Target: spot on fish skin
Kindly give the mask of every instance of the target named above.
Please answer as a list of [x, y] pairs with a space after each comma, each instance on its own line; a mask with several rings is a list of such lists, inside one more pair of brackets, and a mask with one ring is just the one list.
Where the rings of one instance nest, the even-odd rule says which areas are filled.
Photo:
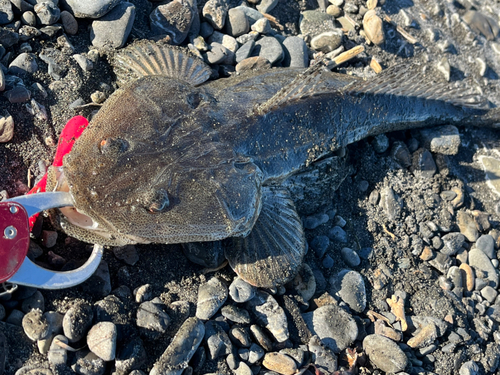
[[163, 189], [158, 189], [155, 193], [149, 204], [148, 208], [147, 208], [149, 212], [154, 213], [159, 213], [164, 211], [170, 207], [170, 202], [167, 191]]
[[107, 155], [123, 153], [127, 151], [130, 147], [129, 143], [125, 139], [119, 138], [115, 138], [111, 137], [107, 138], [101, 140], [99, 147], [100, 152]]

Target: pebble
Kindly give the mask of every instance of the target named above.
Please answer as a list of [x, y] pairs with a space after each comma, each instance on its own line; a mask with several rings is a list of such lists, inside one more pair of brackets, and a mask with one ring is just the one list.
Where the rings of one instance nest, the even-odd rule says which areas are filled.
[[282, 43], [284, 51], [283, 65], [288, 67], [295, 68], [305, 68], [309, 66], [309, 61], [308, 50], [307, 46], [305, 42], [302, 38], [295, 36], [289, 36]]
[[90, 350], [100, 358], [106, 361], [110, 361], [115, 359], [116, 349], [117, 331], [117, 327], [111, 322], [99, 322], [90, 329], [87, 336], [87, 344]]
[[255, 9], [247, 6], [241, 5], [233, 9], [237, 9], [243, 11], [248, 20], [250, 25], [254, 23], [259, 19], [263, 18], [264, 17], [262, 13]]
[[312, 230], [323, 224], [327, 223], [329, 220], [329, 216], [326, 214], [317, 214], [306, 217], [303, 222], [304, 228]]
[[95, 355], [95, 354], [88, 350], [81, 350], [76, 352], [76, 362], [70, 368], [79, 375], [103, 375], [105, 371], [106, 367], [106, 363], [100, 358]]
[[495, 241], [493, 237], [491, 235], [487, 234], [488, 235], [480, 235], [482, 236], [477, 239], [475, 246], [480, 250], [486, 254], [490, 259], [496, 259], [495, 246]]
[[493, 303], [495, 300], [498, 294], [498, 292], [490, 286], [485, 286], [480, 292], [484, 299], [485, 298], [489, 303]]
[[304, 263], [295, 277], [288, 285], [292, 289], [299, 295], [301, 296], [303, 300], [307, 302], [312, 298], [316, 291], [316, 282], [313, 271], [308, 264]]
[[140, 286], [133, 291], [133, 293], [135, 297], [135, 302], [138, 303], [142, 303], [146, 301], [151, 300], [153, 296], [152, 295], [153, 292], [151, 284], [145, 284], [141, 286]]
[[69, 12], [65, 10], [61, 12], [60, 17], [61, 22], [63, 26], [65, 32], [70, 35], [76, 35], [78, 31], [78, 23], [73, 15]]
[[394, 341], [380, 335], [373, 334], [365, 337], [363, 341], [363, 348], [373, 365], [383, 371], [390, 373], [396, 373], [404, 370], [408, 364], [408, 359], [406, 355]]
[[255, 324], [254, 324], [250, 326], [250, 332], [255, 341], [262, 347], [267, 351], [271, 351], [273, 347], [273, 344], [271, 340], [261, 327]]
[[126, 2], [122, 2], [116, 6], [108, 13], [100, 19], [93, 21], [90, 32], [90, 39], [93, 46], [100, 48], [121, 48], [125, 43], [132, 29], [135, 17], [135, 7], [132, 3]]
[[244, 12], [241, 9], [233, 8], [228, 11], [228, 14], [226, 26], [226, 30], [228, 34], [236, 38], [241, 35], [246, 34], [250, 29], [250, 25], [248, 20]]
[[221, 310], [221, 314], [227, 319], [235, 323], [248, 324], [251, 322], [250, 317], [248, 311], [233, 305], [225, 305]]
[[236, 52], [236, 62], [239, 63], [244, 60], [248, 58], [251, 54], [255, 45], [255, 41], [253, 40], [249, 40], [249, 41], [242, 45]]
[[189, 3], [179, 0], [175, 0], [167, 4], [159, 5], [150, 15], [150, 23], [152, 32], [157, 35], [162, 35], [166, 34], [170, 37], [173, 44], [178, 45], [182, 43], [186, 38], [189, 32], [193, 19], [196, 15], [195, 11]]
[[390, 145], [388, 137], [384, 134], [380, 134], [380, 135], [375, 136], [371, 142], [372, 146], [377, 153], [381, 154], [388, 150], [388, 149]]
[[219, 43], [214, 42], [210, 44], [210, 50], [204, 54], [207, 63], [212, 64], [224, 64], [228, 59], [230, 64], [233, 62], [229, 60], [235, 59], [235, 54], [231, 51]]
[[332, 277], [331, 283], [333, 289], [348, 306], [355, 311], [361, 313], [366, 307], [366, 291], [364, 281], [361, 275], [357, 272], [352, 270], [344, 269], [336, 276]]
[[336, 355], [328, 348], [324, 346], [318, 336], [312, 336], [308, 344], [308, 348], [311, 355], [311, 359], [314, 364], [316, 368], [322, 371], [326, 374], [333, 374], [337, 369], [338, 363]]
[[22, 23], [26, 25], [34, 27], [35, 25], [36, 27], [36, 18], [35, 14], [31, 11], [27, 11], [22, 14], [21, 19]]
[[93, 314], [92, 307], [85, 303], [80, 303], [73, 307], [68, 310], [64, 316], [63, 321], [63, 327], [64, 335], [68, 338], [71, 343], [76, 342], [84, 338], [88, 330], [91, 326], [93, 318]]
[[351, 345], [356, 339], [358, 335], [358, 328], [354, 319], [343, 309], [335, 305], [325, 305], [313, 311], [302, 314], [304, 320], [311, 333], [318, 336], [323, 344], [335, 353], [339, 353]]
[[171, 324], [171, 319], [168, 314], [164, 312], [162, 308], [163, 304], [155, 303], [151, 301], [147, 301], [140, 304], [137, 310], [137, 319], [136, 323], [138, 327], [142, 327], [148, 332], [150, 337], [155, 338], [159, 337], [161, 334], [165, 333], [167, 328]]
[[6, 48], [12, 47], [13, 45], [17, 44], [20, 38], [19, 34], [7, 28], [1, 28], [0, 26], [0, 43]]
[[326, 255], [323, 260], [322, 262], [322, 266], [329, 269], [330, 267], [331, 269], [334, 265], [334, 261], [333, 258], [329, 255]]
[[40, 311], [44, 311], [45, 307], [44, 298], [41, 292], [37, 290], [33, 295], [23, 300], [22, 303], [21, 308], [24, 313], [27, 313], [34, 309], [39, 309]]
[[250, 347], [252, 343], [250, 337], [248, 330], [244, 327], [234, 327], [230, 329], [229, 333], [229, 337], [233, 343], [237, 346], [241, 348], [246, 348]]
[[267, 18], [262, 18], [253, 23], [250, 30], [257, 32], [261, 34], [268, 34], [272, 32], [272, 30], [270, 22]]
[[476, 225], [472, 217], [466, 212], [466, 211], [462, 210], [457, 212], [457, 223], [459, 227], [461, 233], [466, 237], [469, 242], [474, 242], [478, 239], [479, 235]]
[[357, 253], [353, 250], [349, 248], [346, 247], [341, 249], [341, 256], [344, 262], [350, 267], [354, 267], [359, 266], [361, 262], [360, 258]]
[[239, 47], [238, 43], [235, 38], [229, 35], [216, 31], [214, 31], [214, 32], [208, 39], [208, 43], [211, 44], [215, 42], [216, 43], [222, 44], [223, 46], [229, 50], [234, 53], [237, 52], [237, 51]]
[[429, 179], [433, 177], [437, 170], [437, 167], [431, 153], [426, 149], [421, 148], [415, 152], [412, 159], [412, 163], [414, 171], [418, 171], [423, 177]]
[[125, 342], [117, 353], [115, 361], [115, 366], [118, 373], [125, 374], [131, 371], [139, 369], [145, 362], [147, 358], [146, 352], [144, 347], [143, 342], [140, 338], [134, 338]]
[[398, 195], [394, 192], [392, 188], [388, 187], [384, 187], [381, 191], [380, 196], [379, 206], [383, 209], [388, 219], [393, 222], [398, 219], [401, 213], [402, 207], [402, 202]]
[[447, 255], [455, 255], [462, 247], [462, 246], [465, 242], [465, 236], [460, 233], [449, 233], [442, 237], [442, 240], [444, 244], [444, 245], [440, 252]]
[[33, 309], [25, 315], [22, 320], [22, 326], [26, 335], [30, 340], [35, 341], [43, 339], [50, 333], [50, 326], [47, 321], [46, 316], [43, 315], [41, 310], [37, 309]]
[[13, 138], [14, 132], [14, 121], [12, 117], [13, 116], [8, 115], [4, 117], [0, 117], [0, 143], [4, 143], [8, 142]]
[[8, 0], [0, 0], [0, 25], [4, 25], [10, 23], [14, 18], [14, 13], [13, 11], [11, 2]]
[[178, 331], [170, 344], [151, 370], [149, 375], [159, 375], [167, 373], [180, 375], [184, 369], [188, 367], [188, 363], [200, 345], [205, 335], [205, 328], [202, 321], [194, 317], [192, 317], [187, 319]]
[[47, 2], [38, 3], [34, 6], [34, 10], [36, 17], [38, 23], [44, 25], [51, 25], [55, 23], [59, 20], [60, 16], [60, 11], [58, 6], [49, 1], [45, 1]]
[[278, 342], [284, 342], [289, 338], [289, 334], [287, 320], [284, 310], [279, 305], [272, 295], [260, 290], [257, 290], [254, 298], [246, 303], [246, 308], [251, 311], [254, 315], [258, 324], [268, 329]]
[[338, 226], [334, 226], [333, 228], [329, 230], [328, 235], [328, 237], [332, 240], [336, 242], [342, 243], [346, 243], [347, 241], [347, 233], [342, 228]]
[[339, 29], [335, 29], [335, 30], [322, 33], [312, 38], [310, 44], [312, 49], [326, 53], [330, 52], [336, 49], [341, 45], [343, 36], [343, 32]]
[[452, 125], [447, 125], [445, 126], [435, 127], [427, 129], [422, 129], [420, 132], [424, 147], [428, 148], [431, 152], [446, 155], [457, 155], [461, 141], [458, 128]]
[[217, 312], [227, 299], [228, 295], [228, 287], [215, 277], [214, 277], [207, 282], [207, 283], [200, 285], [198, 292], [198, 297], [196, 313], [196, 317], [203, 320], [208, 320]]
[[342, 14], [342, 10], [341, 8], [337, 6], [332, 4], [327, 7], [326, 12], [327, 14], [332, 16], [336, 18], [340, 17]]
[[205, 4], [202, 11], [203, 17], [210, 23], [213, 28], [217, 30], [221, 30], [224, 26], [229, 8], [229, 4], [228, 4], [227, 0], [208, 0]]
[[463, 273], [463, 277], [464, 283], [466, 290], [470, 292], [474, 290], [474, 283], [475, 279], [474, 277], [474, 273], [472, 269], [468, 264], [464, 263], [462, 263], [459, 268]]
[[207, 345], [209, 356], [210, 361], [216, 359], [222, 356], [230, 354], [233, 350], [233, 346], [230, 339], [228, 335], [217, 321], [208, 321], [205, 325], [205, 341]]
[[273, 352], [271, 353], [266, 353], [262, 362], [263, 366], [269, 370], [277, 372], [278, 374], [287, 375], [292, 375], [296, 373], [298, 369], [296, 364], [294, 360], [290, 357], [286, 355], [282, 354], [278, 352]]
[[262, 57], [258, 56], [254, 57], [250, 57], [245, 59], [236, 65], [236, 72], [241, 72], [249, 70], [254, 70], [254, 71], [270, 69], [272, 67], [271, 66], [270, 62], [266, 59]]
[[313, 238], [313, 239], [310, 243], [310, 249], [311, 247], [314, 251], [317, 258], [322, 258], [325, 254], [330, 244], [330, 240], [327, 236], [321, 235]]
[[246, 302], [250, 300], [255, 296], [256, 288], [248, 283], [242, 279], [237, 276], [230, 285], [229, 290], [229, 294], [233, 300], [238, 303], [242, 303]]
[[459, 370], [459, 375], [480, 375], [481, 371], [479, 367], [476, 362], [472, 361], [469, 361], [462, 364]]
[[0, 92], [4, 91], [5, 89], [5, 75], [2, 69], [0, 69]]
[[77, 18], [89, 18], [94, 19], [101, 18], [119, 4], [123, 0], [64, 0], [67, 6], [73, 15]]
[[[80, 54], [75, 54], [72, 56], [84, 72], [85, 71], [89, 71], [93, 69], [93, 63], [91, 60]], [[128, 246], [132, 246], [134, 245], [130, 245]], [[115, 251], [115, 255], [116, 257], [116, 253]]]
[[276, 64], [282, 61], [284, 57], [284, 53], [283, 49], [281, 45], [276, 38], [270, 36], [266, 36], [256, 41], [254, 49], [254, 53], [257, 53], [259, 57], [264, 58], [269, 61], [271, 65]]
[[256, 7], [259, 12], [263, 14], [268, 13], [274, 9], [278, 4], [279, 0], [261, 0], [260, 4]]
[[402, 167], [406, 168], [410, 166], [411, 164], [411, 155], [409, 150], [405, 143], [400, 141], [395, 141], [391, 149], [391, 155]]
[[22, 326], [23, 322], [23, 319], [25, 315], [22, 311], [15, 309], [13, 309], [7, 317], [5, 321], [7, 323], [17, 326]]
[[38, 70], [38, 66], [35, 55], [31, 53], [21, 53], [10, 63], [9, 68], [9, 73], [17, 75], [23, 75], [27, 73], [33, 73]]
[[60, 343], [68, 345], [68, 339], [63, 335], [58, 335], [53, 338], [49, 349], [47, 354], [47, 358], [50, 364], [55, 365], [61, 365], [66, 364], [67, 360], [67, 351], [64, 346], [60, 345]]

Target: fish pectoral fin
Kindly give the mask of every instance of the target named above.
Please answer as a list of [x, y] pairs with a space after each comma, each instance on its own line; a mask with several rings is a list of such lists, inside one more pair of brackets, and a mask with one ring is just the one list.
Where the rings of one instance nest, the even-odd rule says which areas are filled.
[[245, 237], [232, 237], [225, 248], [225, 254], [233, 270], [243, 279], [253, 285], [260, 287], [274, 287], [285, 284], [293, 278], [302, 264], [306, 246], [305, 237], [301, 221], [288, 191], [284, 188], [264, 187], [262, 191], [262, 210], [250, 234]]
[[167, 45], [160, 45], [151, 41], [136, 43], [122, 50], [115, 56], [113, 65], [119, 86], [130, 81], [135, 80], [141, 77], [153, 75], [160, 75], [181, 80], [195, 86], [199, 85], [208, 80], [212, 72], [210, 68], [200, 59], [181, 50]]
[[478, 109], [489, 109], [489, 102], [481, 95], [473, 93], [463, 87], [455, 88], [450, 86], [448, 82], [435, 82], [434, 78], [430, 75], [426, 75], [418, 70], [418, 66], [410, 67], [397, 65], [388, 69], [371, 79], [356, 81], [340, 89], [340, 93], [351, 95], [367, 94], [378, 95], [389, 95], [411, 97], [433, 100], [437, 100], [449, 103], [459, 107]]

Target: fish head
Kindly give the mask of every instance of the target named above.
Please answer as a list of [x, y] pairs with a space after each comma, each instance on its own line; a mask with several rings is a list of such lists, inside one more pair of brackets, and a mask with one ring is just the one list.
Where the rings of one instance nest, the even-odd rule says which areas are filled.
[[244, 236], [251, 230], [260, 210], [261, 171], [250, 159], [237, 154], [218, 139], [217, 133], [206, 116], [211, 102], [209, 93], [174, 79], [151, 76], [136, 81], [113, 95], [101, 109], [64, 159], [63, 166], [54, 173], [53, 180], [59, 181], [58, 188], [68, 190], [74, 198], [75, 207], [60, 211], [59, 222], [67, 233], [84, 241], [112, 245], [121, 245], [131, 243], [176, 243], [200, 241], [212, 241], [234, 236]]

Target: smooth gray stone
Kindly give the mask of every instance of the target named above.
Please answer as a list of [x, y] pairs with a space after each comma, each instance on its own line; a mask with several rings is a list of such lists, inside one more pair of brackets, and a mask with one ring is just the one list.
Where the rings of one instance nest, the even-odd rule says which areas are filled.
[[345, 269], [340, 271], [337, 276], [332, 277], [331, 284], [332, 282], [332, 290], [333, 294], [338, 294], [343, 301], [353, 310], [360, 313], [366, 308], [366, 293], [365, 284], [362, 276], [358, 272], [351, 270]]
[[476, 244], [475, 246], [482, 251], [491, 259], [496, 259], [495, 246], [495, 242], [494, 238], [490, 235], [486, 234], [487, 235], [483, 235], [477, 239]]
[[472, 267], [477, 269], [481, 271], [485, 274], [487, 280], [489, 280], [490, 284], [493, 288], [498, 288], [498, 275], [497, 271], [486, 254], [477, 248], [473, 248], [469, 253], [469, 265]]
[[92, 322], [94, 316], [92, 308], [89, 304], [85, 303], [81, 303], [69, 309], [64, 316], [63, 321], [63, 327], [64, 335], [69, 339], [70, 343], [76, 342], [81, 340], [86, 334], [88, 330], [91, 326]]
[[283, 309], [271, 295], [261, 290], [257, 290], [254, 298], [246, 303], [247, 309], [251, 311], [256, 318], [256, 322], [263, 327], [268, 329], [278, 342], [285, 342], [289, 337], [287, 318]]
[[95, 19], [100, 18], [112, 10], [117, 5], [123, 1], [121, 0], [64, 0], [64, 2], [71, 12], [76, 18], [88, 18]]
[[190, 30], [196, 12], [188, 2], [183, 2], [175, 0], [170, 3], [158, 6], [150, 15], [150, 23], [152, 32], [157, 35], [162, 35], [167, 34], [171, 39], [173, 44], [177, 45], [183, 42], [186, 38]]
[[196, 313], [197, 318], [204, 320], [208, 320], [217, 312], [227, 299], [228, 295], [228, 289], [225, 284], [215, 277], [214, 277], [207, 282], [207, 283], [200, 285], [198, 292], [198, 297]]
[[251, 54], [255, 45], [255, 41], [253, 40], [249, 40], [249, 41], [242, 45], [236, 52], [236, 63], [239, 63], [245, 59], [251, 56]]
[[283, 48], [277, 39], [269, 36], [266, 36], [256, 41], [253, 54], [264, 58], [268, 60], [272, 64], [278, 64], [283, 60], [284, 56]]
[[35, 73], [38, 69], [38, 65], [36, 61], [36, 56], [31, 53], [22, 53], [16, 57], [9, 65], [9, 73], [17, 75], [21, 75], [29, 73]]
[[284, 51], [285, 55], [284, 59], [282, 63], [284, 67], [301, 68], [305, 68], [309, 66], [309, 62], [308, 49], [306, 44], [304, 40], [296, 36], [288, 36], [283, 42]]
[[247, 33], [250, 29], [250, 25], [248, 19], [242, 9], [233, 8], [228, 11], [228, 16], [226, 24], [226, 29], [227, 33], [235, 38], [239, 36]]
[[13, 21], [14, 17], [14, 14], [10, 0], [0, 0], [0, 25], [4, 25], [9, 23]]
[[111, 11], [98, 20], [96, 20], [92, 23], [90, 35], [90, 39], [93, 45], [99, 48], [107, 47], [110, 48], [120, 48], [125, 44], [133, 25], [135, 17], [135, 7], [132, 3], [124, 2], [118, 5]]
[[388, 373], [396, 373], [404, 370], [408, 363], [408, 359], [405, 353], [401, 349], [397, 343], [381, 335], [372, 334], [365, 337], [363, 341], [363, 348], [372, 363], [379, 369]]

